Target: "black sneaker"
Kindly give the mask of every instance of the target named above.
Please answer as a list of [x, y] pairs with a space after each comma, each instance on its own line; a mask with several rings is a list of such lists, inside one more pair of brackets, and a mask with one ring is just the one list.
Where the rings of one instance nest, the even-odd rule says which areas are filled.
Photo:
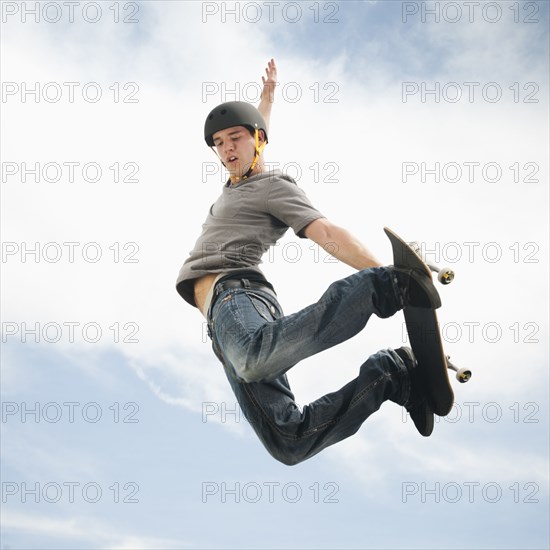
[[441, 300], [439, 294], [434, 286], [432, 278], [419, 270], [416, 269], [390, 266], [392, 269], [397, 279], [397, 283], [403, 298], [403, 307], [408, 307], [406, 306], [437, 309], [441, 306]]
[[403, 361], [409, 373], [411, 382], [411, 386], [409, 398], [407, 402], [404, 406], [410, 415], [416, 427], [420, 434], [426, 437], [430, 436], [433, 430], [434, 424], [434, 415], [428, 404], [424, 391], [424, 386], [417, 370], [417, 362], [411, 349], [407, 347], [402, 347], [394, 350]]

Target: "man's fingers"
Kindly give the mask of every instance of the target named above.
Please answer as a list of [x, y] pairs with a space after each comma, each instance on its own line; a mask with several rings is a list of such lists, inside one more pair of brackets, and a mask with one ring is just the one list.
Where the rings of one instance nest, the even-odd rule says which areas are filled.
[[262, 76], [262, 85], [271, 84], [275, 82], [277, 77], [277, 73], [275, 63], [273, 57], [268, 63], [266, 69], [265, 67], [265, 71], [266, 77]]

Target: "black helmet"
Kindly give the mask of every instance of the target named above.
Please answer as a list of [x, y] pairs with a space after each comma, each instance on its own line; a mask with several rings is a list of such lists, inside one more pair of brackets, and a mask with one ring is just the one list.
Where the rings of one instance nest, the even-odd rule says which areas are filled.
[[234, 101], [224, 103], [214, 108], [208, 115], [205, 123], [204, 132], [205, 141], [210, 147], [214, 146], [213, 135], [217, 132], [235, 126], [245, 126], [253, 132], [256, 129], [263, 130], [265, 134], [265, 140], [267, 143], [267, 133], [265, 120], [258, 110], [252, 105], [246, 102]]

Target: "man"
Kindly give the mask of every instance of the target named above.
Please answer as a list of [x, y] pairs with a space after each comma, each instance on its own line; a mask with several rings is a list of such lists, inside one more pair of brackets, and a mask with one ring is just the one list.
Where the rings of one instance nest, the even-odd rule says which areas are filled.
[[[266, 172], [262, 150], [268, 142], [268, 127], [262, 112], [269, 118], [277, 69], [272, 59], [268, 65], [260, 109], [243, 102], [228, 102], [214, 108], [206, 118], [204, 135], [206, 143], [213, 148], [229, 173], [229, 179], [208, 214], [202, 233], [181, 269], [176, 285], [178, 293], [190, 304], [200, 309], [207, 320], [213, 347], [245, 416], [268, 451], [278, 460], [289, 465], [296, 464], [356, 432], [366, 418], [388, 399], [407, 408], [420, 434], [429, 437], [433, 428], [433, 414], [426, 401], [416, 369], [416, 362], [409, 348], [383, 350], [373, 355], [360, 367], [358, 377], [337, 391], [324, 396], [299, 411], [285, 373], [299, 361], [351, 338], [363, 328], [372, 314], [385, 319], [407, 305], [430, 308], [441, 304], [430, 277], [418, 272], [382, 266], [369, 250], [346, 230], [332, 223], [314, 207], [292, 178], [277, 171]], [[282, 236], [291, 227], [298, 237], [310, 239], [327, 250], [329, 242], [332, 255], [359, 271], [344, 279], [333, 283], [317, 302], [292, 315], [283, 314], [273, 287], [258, 267], [263, 254]]]

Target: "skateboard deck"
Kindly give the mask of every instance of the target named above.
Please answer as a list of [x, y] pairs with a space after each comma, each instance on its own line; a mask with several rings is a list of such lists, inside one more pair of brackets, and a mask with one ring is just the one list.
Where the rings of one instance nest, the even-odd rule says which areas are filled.
[[[411, 348], [417, 360], [419, 372], [425, 386], [429, 404], [433, 412], [440, 416], [446, 416], [451, 411], [454, 401], [454, 395], [448, 375], [448, 362], [444, 352], [436, 310], [428, 308], [410, 307], [405, 307], [403, 311]], [[413, 268], [425, 273], [432, 279], [431, 270], [416, 252], [411, 247], [389, 228], [385, 227], [384, 231], [390, 240], [393, 250], [393, 263], [396, 267]]]

